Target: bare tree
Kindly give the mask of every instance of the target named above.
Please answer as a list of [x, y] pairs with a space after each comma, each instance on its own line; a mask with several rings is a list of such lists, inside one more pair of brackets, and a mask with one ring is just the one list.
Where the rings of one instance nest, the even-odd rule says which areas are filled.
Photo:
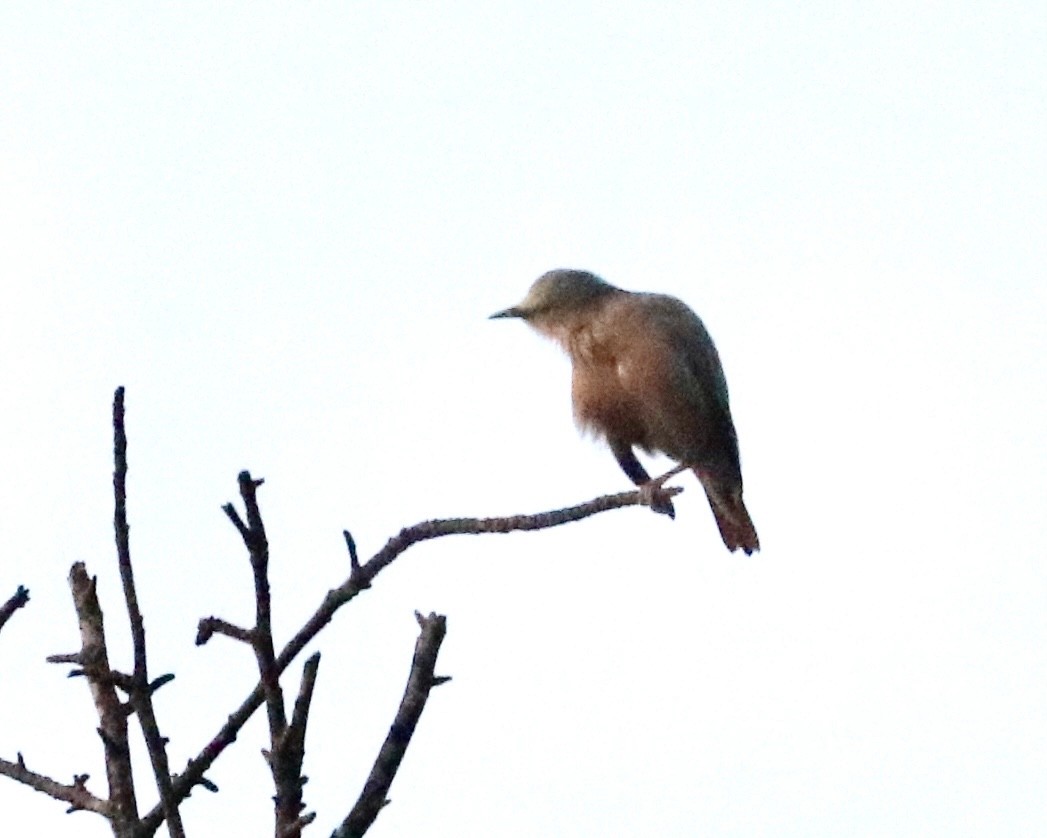
[[[131, 629], [133, 659], [130, 673], [111, 667], [96, 582], [81, 561], [71, 565], [69, 583], [80, 628], [79, 651], [50, 655], [48, 662], [74, 665], [70, 675], [86, 678], [98, 717], [109, 792], [103, 796], [87, 789], [88, 774], [75, 774], [68, 784], [29, 769], [21, 752], [13, 762], [0, 757], [0, 773], [68, 805], [67, 812], [90, 811], [105, 817], [117, 838], [143, 838], [154, 835], [164, 823], [171, 838], [186, 836], [179, 810], [197, 785], [216, 793], [218, 789], [204, 774], [235, 740], [241, 728], [264, 703], [269, 725], [269, 747], [263, 751], [273, 777], [275, 838], [296, 838], [315, 817], [303, 801], [305, 743], [310, 705], [319, 672], [320, 652], [306, 659], [289, 719], [280, 676], [332, 619], [336, 612], [372, 585], [378, 574], [416, 543], [449, 535], [501, 533], [547, 528], [579, 520], [598, 513], [646, 502], [639, 491], [604, 496], [572, 507], [537, 514], [485, 519], [463, 518], [424, 521], [404, 529], [367, 561], [360, 563], [351, 533], [343, 531], [349, 555], [350, 576], [328, 592], [319, 606], [277, 654], [270, 621], [269, 546], [256, 492], [263, 482], [244, 471], [237, 476], [244, 516], [230, 503], [222, 508], [245, 542], [253, 575], [256, 608], [254, 626], [241, 627], [213, 615], [199, 620], [195, 644], [205, 644], [217, 633], [249, 645], [257, 662], [258, 682], [221, 728], [179, 772], [172, 772], [151, 697], [175, 677], [171, 674], [149, 676], [144, 622], [137, 598], [130, 551], [126, 503], [127, 443], [124, 422], [124, 389], [116, 389], [113, 406], [114, 454], [114, 528], [118, 566]], [[364, 835], [388, 801], [387, 794], [432, 690], [450, 679], [434, 673], [446, 626], [444, 615], [414, 613], [420, 628], [402, 701], [360, 793], [331, 838], [351, 838]], [[146, 813], [139, 812], [129, 745], [129, 718], [136, 718], [144, 739], [160, 802]], [[29, 592], [22, 586], [0, 609], [0, 628], [29, 601]]]

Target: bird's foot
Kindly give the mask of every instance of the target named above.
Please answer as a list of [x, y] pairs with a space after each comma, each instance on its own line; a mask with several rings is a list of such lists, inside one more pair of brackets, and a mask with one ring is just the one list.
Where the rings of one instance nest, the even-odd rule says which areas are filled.
[[671, 498], [682, 489], [676, 488], [667, 490], [652, 480], [638, 487], [641, 503], [650, 507], [655, 513], [668, 515], [671, 519], [675, 519], [675, 510]]
[[672, 496], [679, 493], [683, 489], [675, 487], [670, 489], [665, 489], [663, 485], [667, 480], [687, 469], [685, 465], [679, 465], [660, 477], [650, 480], [639, 486], [639, 490], [641, 501], [656, 513], [668, 515], [671, 519], [675, 519], [675, 510], [671, 500]]

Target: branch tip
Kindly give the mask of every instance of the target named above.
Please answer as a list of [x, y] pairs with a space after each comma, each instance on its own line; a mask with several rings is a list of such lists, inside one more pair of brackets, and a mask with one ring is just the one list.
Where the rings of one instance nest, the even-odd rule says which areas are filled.
[[238, 531], [245, 543], [249, 543], [250, 532], [240, 517], [232, 503], [228, 503], [222, 506], [222, 509]]
[[153, 680], [148, 686], [148, 690], [151, 695], [162, 687], [175, 679], [175, 675], [172, 673], [167, 673]]
[[61, 654], [48, 655], [45, 662], [57, 664], [70, 663], [81, 664], [81, 657], [80, 653], [61, 653]]
[[0, 629], [17, 610], [25, 606], [29, 600], [29, 590], [20, 584], [14, 594], [4, 603], [0, 607]]
[[242, 491], [248, 490], [252, 490], [264, 484], [264, 478], [252, 478], [250, 472], [247, 470], [242, 470], [238, 475], [237, 479]]
[[350, 565], [352, 570], [355, 571], [359, 570], [360, 566], [355, 541], [349, 530], [344, 529], [343, 534], [350, 557]]
[[404, 694], [392, 724], [359, 797], [348, 814], [334, 834], [335, 838], [346, 838], [363, 835], [371, 826], [380, 812], [390, 801], [386, 796], [400, 766], [424, 709], [432, 687], [447, 680], [448, 676], [435, 676], [434, 671], [439, 650], [445, 635], [446, 618], [431, 611], [427, 618], [416, 610], [415, 617], [421, 630], [417, 640]]

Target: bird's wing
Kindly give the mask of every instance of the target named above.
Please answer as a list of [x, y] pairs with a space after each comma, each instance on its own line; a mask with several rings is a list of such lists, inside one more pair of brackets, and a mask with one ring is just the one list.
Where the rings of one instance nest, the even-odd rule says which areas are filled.
[[673, 368], [679, 390], [692, 394], [703, 411], [716, 410], [728, 415], [730, 411], [728, 388], [717, 350], [701, 319], [683, 302], [671, 296], [656, 294], [643, 295], [644, 308], [651, 325], [651, 333], [658, 335], [677, 361]]

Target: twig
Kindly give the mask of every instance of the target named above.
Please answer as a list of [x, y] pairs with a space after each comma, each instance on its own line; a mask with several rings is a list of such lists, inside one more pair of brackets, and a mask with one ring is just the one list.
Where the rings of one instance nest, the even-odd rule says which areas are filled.
[[146, 653], [144, 621], [138, 604], [129, 546], [129, 528], [126, 512], [127, 441], [124, 424], [124, 388], [120, 387], [115, 391], [113, 404], [114, 460], [113, 487], [114, 491], [114, 529], [117, 552], [118, 565], [129, 616], [133, 645], [135, 676], [146, 670]]
[[300, 750], [304, 749], [304, 742], [309, 712], [320, 660], [320, 653], [318, 652], [308, 658], [303, 668], [303, 674], [298, 696], [296, 700], [289, 729], [290, 735], [289, 740], [294, 741], [296, 746]]
[[152, 701], [153, 690], [149, 684], [144, 620], [138, 603], [129, 545], [129, 527], [126, 511], [127, 441], [125, 428], [124, 387], [118, 387], [114, 394], [113, 413], [114, 445], [114, 528], [119, 570], [129, 618], [133, 644], [134, 666], [129, 694], [129, 701], [139, 719], [171, 838], [184, 838], [185, 833], [178, 808], [178, 802], [173, 796], [169, 763], [166, 750], [166, 740], [160, 733]]
[[320, 660], [320, 653], [316, 652], [305, 663], [298, 696], [292, 714], [292, 720], [268, 756], [277, 791], [276, 798], [276, 834], [284, 838], [298, 838], [303, 827], [313, 820], [314, 813], [302, 814], [305, 807], [302, 791], [307, 779], [302, 773], [305, 750], [305, 737], [309, 712]]
[[[545, 529], [584, 519], [598, 513], [633, 505], [647, 505], [640, 491], [632, 491], [613, 495], [603, 496], [576, 506], [543, 513], [511, 516], [500, 518], [473, 518], [439, 519], [419, 523], [404, 529], [394, 537], [360, 569], [360, 581], [368, 583], [410, 546], [419, 542], [449, 535], [462, 534], [474, 535]], [[682, 491], [679, 487], [672, 487], [664, 491], [672, 497]]]
[[[63, 653], [50, 655], [46, 657], [46, 662], [58, 664], [63, 663], [81, 665], [81, 652], [74, 653]], [[78, 677], [84, 674], [82, 670], [78, 670], [70, 673], [69, 677]]]
[[0, 608], [0, 630], [14, 613], [14, 612], [23, 607], [29, 602], [29, 590], [23, 586], [19, 586], [16, 591]]
[[239, 627], [219, 618], [213, 616], [199, 620], [197, 635], [195, 641], [195, 645], [205, 645], [215, 633], [224, 635], [248, 644], [253, 643], [253, 634], [252, 630]]
[[[256, 616], [255, 626], [245, 634], [254, 652], [265, 697], [270, 733], [271, 748], [267, 756], [275, 787], [275, 835], [293, 836], [300, 832], [300, 827], [296, 828], [303, 806], [301, 802], [301, 767], [304, 750], [295, 757], [293, 739], [295, 734], [288, 729], [283, 693], [279, 683], [280, 671], [276, 666], [271, 620], [271, 596], [268, 574], [269, 549], [266, 533], [257, 498], [257, 489], [265, 481], [253, 479], [248, 471], [242, 471], [237, 478], [247, 517], [245, 525], [231, 504], [224, 505], [224, 510], [239, 532], [248, 550], [255, 588]], [[315, 679], [317, 660], [307, 668], [311, 681]], [[228, 624], [211, 625], [216, 631], [225, 628]], [[304, 720], [301, 740], [304, 747]]]
[[267, 572], [268, 564], [268, 542], [257, 499], [257, 489], [265, 481], [253, 479], [248, 471], [242, 471], [237, 477], [247, 516], [247, 526], [243, 524], [232, 505], [228, 503], [223, 509], [237, 527], [248, 550], [254, 581], [256, 605], [256, 622], [251, 634], [251, 644], [256, 656], [260, 677], [265, 693], [271, 737], [273, 741], [282, 734], [287, 725], [282, 692], [279, 685], [279, 672], [276, 668], [271, 625], [271, 597]]
[[376, 759], [369, 776], [359, 797], [349, 814], [333, 834], [331, 838], [361, 838], [373, 823], [381, 809], [388, 804], [387, 794], [406, 751], [432, 688], [450, 679], [434, 675], [437, 656], [446, 631], [446, 617], [431, 613], [427, 618], [416, 612], [421, 631], [417, 641], [405, 692], [393, 723]]
[[15, 763], [0, 758], [0, 773], [24, 784], [53, 798], [70, 804], [69, 812], [84, 810], [92, 811], [108, 818], [112, 817], [111, 806], [109, 802], [93, 795], [86, 788], [87, 775], [78, 775], [70, 786], [28, 769], [20, 752]]

